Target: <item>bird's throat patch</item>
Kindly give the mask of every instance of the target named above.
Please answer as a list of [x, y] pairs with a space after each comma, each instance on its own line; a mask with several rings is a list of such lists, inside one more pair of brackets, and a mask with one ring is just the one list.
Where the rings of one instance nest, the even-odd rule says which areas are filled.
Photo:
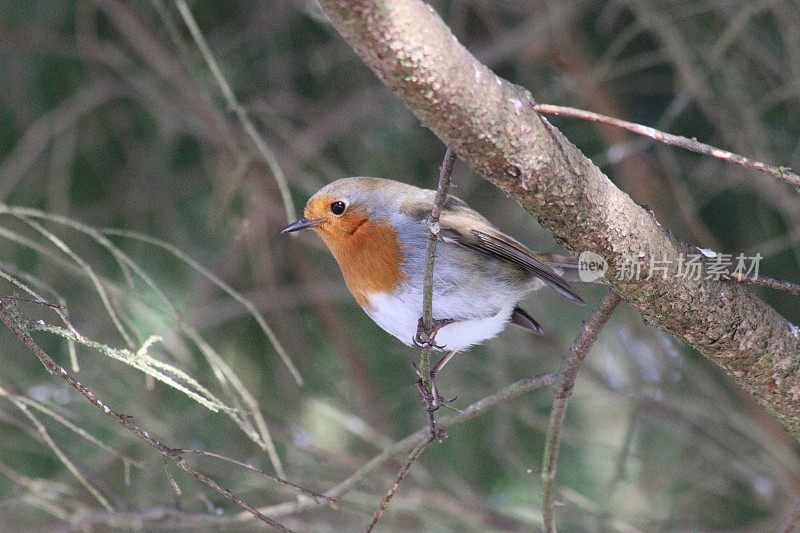
[[348, 288], [359, 304], [363, 307], [370, 307], [369, 294], [380, 293], [393, 293], [406, 276], [401, 267], [404, 258], [399, 240], [395, 231], [387, 221], [372, 221], [366, 214], [354, 210], [346, 213], [340, 218], [338, 231], [328, 231], [322, 226], [318, 232], [337, 260]]

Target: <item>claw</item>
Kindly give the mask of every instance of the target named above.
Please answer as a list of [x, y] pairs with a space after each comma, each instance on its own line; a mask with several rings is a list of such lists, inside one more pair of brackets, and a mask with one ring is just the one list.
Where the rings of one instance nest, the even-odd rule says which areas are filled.
[[449, 403], [449, 401], [437, 394], [434, 394], [427, 389], [422, 379], [418, 379], [415, 383], [420, 399], [422, 405], [425, 410], [430, 412], [434, 412], [440, 408], [444, 404]]
[[[419, 379], [416, 381], [416, 385], [422, 405], [427, 411], [431, 412], [435, 411], [444, 405], [454, 402], [458, 397], [448, 399], [439, 394], [437, 382], [438, 374], [444, 367], [458, 352], [456, 351], [450, 351], [441, 358], [429, 371], [426, 379], [421, 370], [415, 362], [411, 363]], [[429, 388], [425, 386], [429, 382]]]
[[412, 340], [413, 345], [418, 348], [422, 349], [429, 348], [438, 349], [440, 350], [445, 348], [445, 345], [439, 345], [434, 342], [434, 338], [428, 335], [423, 331], [418, 330]]
[[422, 379], [418, 379], [415, 383], [420, 399], [422, 405], [425, 410], [430, 411], [434, 411], [439, 407], [434, 407], [434, 401], [433, 397], [426, 387]]
[[443, 350], [447, 345], [439, 345], [435, 343], [435, 339], [436, 335], [441, 328], [456, 321], [453, 319], [439, 319], [433, 321], [430, 335], [427, 334], [424, 328], [422, 318], [418, 318], [417, 330], [411, 342], [419, 349], [431, 348], [441, 350]]
[[[415, 383], [420, 399], [422, 405], [424, 409], [430, 412], [435, 412], [441, 407], [449, 404], [455, 401], [458, 397], [455, 397], [448, 399], [439, 394], [434, 376], [430, 376], [431, 389], [430, 391], [426, 388], [422, 378], [418, 379]], [[416, 365], [414, 365], [415, 369], [419, 372]]]

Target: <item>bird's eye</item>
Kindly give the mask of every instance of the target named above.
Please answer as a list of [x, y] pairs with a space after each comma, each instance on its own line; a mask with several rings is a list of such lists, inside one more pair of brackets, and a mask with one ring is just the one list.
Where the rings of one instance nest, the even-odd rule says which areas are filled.
[[345, 211], [346, 207], [346, 206], [345, 202], [341, 201], [336, 201], [332, 203], [331, 202], [330, 208], [331, 212], [335, 215], [340, 215]]

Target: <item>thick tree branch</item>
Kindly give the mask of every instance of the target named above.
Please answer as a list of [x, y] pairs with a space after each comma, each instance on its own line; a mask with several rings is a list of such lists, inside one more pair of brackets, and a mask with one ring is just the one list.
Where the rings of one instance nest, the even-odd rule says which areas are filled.
[[800, 436], [800, 378], [795, 371], [800, 365], [800, 332], [745, 288], [706, 279], [675, 277], [633, 281], [617, 280], [615, 274], [628, 258], [639, 258], [645, 272], [650, 258], [664, 259], [675, 265], [681, 253], [693, 252], [663, 231], [654, 218], [617, 187], [585, 156], [532, 108], [536, 104], [528, 91], [499, 78], [460, 45], [445, 24], [429, 6], [418, 0], [319, 0], [332, 23], [375, 73], [421, 120], [478, 173], [518, 201], [570, 250], [596, 252], [609, 261], [608, 279], [613, 290], [642, 313], [649, 322], [667, 330], [715, 361], [782, 421], [787, 429]]

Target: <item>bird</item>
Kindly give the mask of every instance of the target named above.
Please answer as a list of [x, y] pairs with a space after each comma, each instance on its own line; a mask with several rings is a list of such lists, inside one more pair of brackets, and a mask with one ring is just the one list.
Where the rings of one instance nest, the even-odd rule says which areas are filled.
[[309, 198], [301, 218], [285, 227], [282, 234], [311, 229], [319, 236], [335, 258], [348, 288], [358, 304], [379, 327], [409, 346], [427, 343], [432, 349], [447, 352], [430, 370], [431, 389], [427, 395], [427, 409], [433, 410], [450, 401], [443, 398], [436, 389], [436, 376], [456, 353], [495, 337], [511, 323], [541, 335], [544, 328], [518, 304], [529, 292], [548, 286], [572, 303], [583, 304], [582, 298], [574, 292], [565, 278], [577, 281], [578, 263], [569, 257], [536, 253], [503, 232], [459, 198], [448, 194], [443, 203], [439, 220], [432, 290], [433, 332], [426, 338], [421, 328], [424, 277], [429, 231], [429, 218], [437, 192], [396, 181], [372, 177], [349, 177], [330, 182]]

